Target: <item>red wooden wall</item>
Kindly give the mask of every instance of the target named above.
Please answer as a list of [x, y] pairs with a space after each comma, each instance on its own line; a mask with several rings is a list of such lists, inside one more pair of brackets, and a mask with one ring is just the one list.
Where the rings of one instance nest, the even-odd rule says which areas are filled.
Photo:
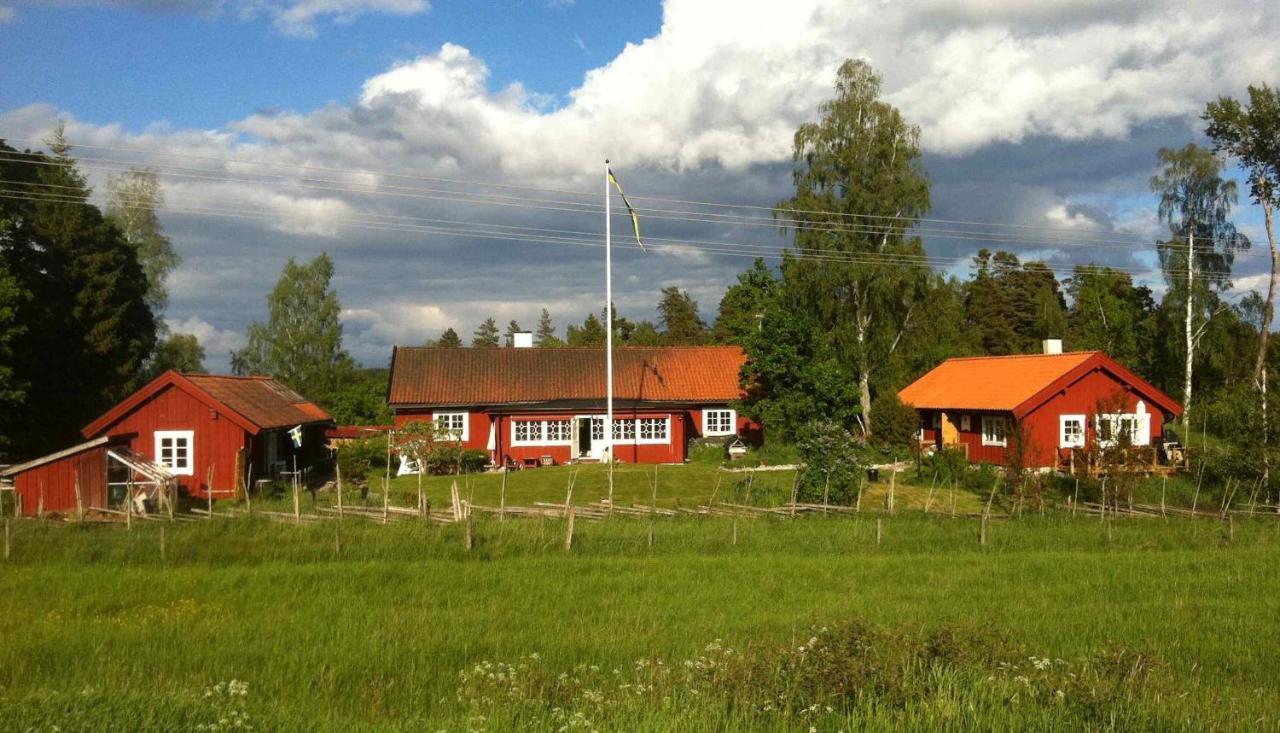
[[106, 445], [100, 445], [33, 468], [15, 476], [15, 486], [21, 498], [23, 514], [37, 515], [42, 485], [44, 493], [44, 507], [47, 512], [71, 513], [76, 509], [75, 482], [79, 478], [83, 504], [86, 509], [105, 507], [107, 502], [107, 472]]
[[251, 435], [238, 425], [180, 389], [168, 385], [102, 432], [114, 436], [133, 434], [128, 441], [131, 449], [151, 459], [156, 460], [154, 432], [168, 430], [193, 430], [193, 476], [178, 476], [180, 486], [192, 497], [206, 499], [208, 470], [213, 469], [214, 498], [230, 498], [236, 483], [237, 452], [242, 448], [249, 454]]

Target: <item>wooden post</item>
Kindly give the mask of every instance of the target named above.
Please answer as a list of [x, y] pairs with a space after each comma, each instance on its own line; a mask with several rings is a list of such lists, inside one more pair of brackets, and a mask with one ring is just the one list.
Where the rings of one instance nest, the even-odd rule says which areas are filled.
[[474, 544], [473, 516], [468, 512], [465, 523], [464, 546], [467, 551], [472, 551]]
[[571, 506], [567, 513], [566, 528], [564, 542], [564, 550], [568, 551], [572, 549], [574, 530], [574, 524], [575, 512]]
[[736, 546], [738, 541], [737, 518], [735, 515], [732, 521], [732, 544]]
[[6, 517], [4, 524], [4, 558], [6, 561], [10, 559], [11, 553], [10, 520]]
[[499, 507], [499, 521], [505, 521], [505, 492], [508, 472], [504, 465], [502, 470]]
[[1101, 515], [1101, 521], [1106, 522], [1107, 512], [1106, 489], [1106, 477], [1103, 477], [1101, 485], [1101, 504], [1102, 508]]
[[1075, 518], [1078, 505], [1079, 487], [1079, 478], [1075, 477], [1075, 485], [1072, 503], [1072, 511], [1071, 516]]
[[207, 478], [205, 486], [205, 490], [207, 501], [208, 519], [212, 519], [213, 515], [213, 489], [212, 485], [213, 467], [210, 465], [207, 470]]
[[951, 480], [950, 497], [951, 510], [950, 513], [951, 517], [955, 517], [957, 513], [955, 482], [954, 478]]
[[798, 479], [800, 472], [797, 470], [793, 477], [791, 495], [790, 515], [793, 519], [796, 515], [796, 505], [798, 498]]
[[342, 477], [339, 463], [335, 463], [337, 514], [340, 521], [343, 517], [344, 511]]
[[1195, 514], [1198, 502], [1198, 497], [1201, 487], [1205, 464], [1202, 458], [1202, 462], [1197, 477], [1196, 488], [1193, 497], [1193, 504], [1191, 510], [1193, 515]]
[[987, 542], [987, 532], [988, 516], [985, 512], [981, 517], [980, 522], [980, 530], [979, 543], [981, 546], [985, 546]]
[[648, 526], [647, 535], [647, 544], [650, 549], [653, 545], [654, 531], [654, 526], [651, 521]]
[[131, 468], [130, 473], [130, 478], [126, 486], [125, 516], [126, 518], [126, 528], [131, 531], [132, 525], [133, 502], [134, 494], [133, 473]]
[[77, 472], [74, 482], [74, 489], [76, 501], [76, 507], [77, 521], [84, 521], [84, 509], [79, 470]]
[[300, 524], [300, 508], [299, 485], [298, 477], [295, 470], [292, 477], [292, 495], [295, 525]]
[[895, 495], [896, 475], [897, 471], [895, 466], [894, 470], [891, 473], [891, 483], [888, 498], [888, 508], [889, 514], [893, 515], [895, 510], [894, 503]]
[[713, 506], [715, 498], [716, 498], [722, 477], [718, 472], [715, 483], [715, 484], [707, 505], [709, 513]]
[[855, 512], [860, 513], [863, 489], [866, 477], [860, 476], [855, 506]]
[[415, 452], [417, 467], [417, 509], [420, 518], [425, 518], [424, 505], [424, 497], [422, 484], [423, 466], [423, 462], [420, 456]]
[[826, 472], [824, 483], [823, 506], [823, 513], [828, 515], [829, 499], [830, 472], [829, 468]]
[[247, 513], [252, 514], [251, 488], [252, 484], [252, 472], [253, 468], [251, 462], [249, 462], [243, 480], [244, 495]]
[[1161, 511], [1162, 516], [1167, 516], [1166, 503], [1167, 475], [1162, 475]]
[[[39, 491], [37, 513], [38, 518], [43, 521], [45, 518], [45, 488], [42, 478], [39, 483]], [[17, 493], [15, 488], [15, 502], [16, 500]]]
[[876, 522], [876, 545], [880, 545], [882, 540], [882, 525], [883, 517], [877, 517]]
[[929, 513], [936, 486], [937, 475], [936, 472], [931, 480], [931, 484], [924, 509], [925, 514]]
[[566, 493], [566, 497], [563, 509], [563, 513], [566, 517], [570, 514], [571, 508], [571, 501], [574, 485], [576, 480], [577, 470], [571, 472], [571, 473], [567, 482]]
[[382, 520], [384, 524], [388, 522], [389, 508], [390, 468], [392, 453], [392, 444], [394, 437], [394, 430], [388, 430], [387, 441], [386, 466], [384, 475], [383, 504], [384, 511]]
[[1227, 535], [1228, 542], [1234, 542], [1234, 523], [1233, 516], [1229, 513], [1225, 515]]

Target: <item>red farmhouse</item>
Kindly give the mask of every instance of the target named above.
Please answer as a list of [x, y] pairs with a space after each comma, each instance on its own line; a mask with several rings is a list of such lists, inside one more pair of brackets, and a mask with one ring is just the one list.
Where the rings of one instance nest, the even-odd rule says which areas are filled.
[[1072, 451], [1104, 444], [1127, 432], [1132, 446], [1159, 446], [1167, 419], [1182, 414], [1180, 404], [1100, 351], [990, 357], [956, 358], [947, 360], [899, 392], [900, 400], [915, 407], [921, 418], [921, 442], [930, 446], [955, 446], [964, 450], [970, 460], [1006, 464], [1013, 425], [1020, 425], [1026, 440], [1025, 466], [1050, 467], [1064, 464]]
[[[119, 505], [131, 466], [162, 467], [177, 480], [180, 488], [194, 498], [220, 497], [231, 498], [252, 465], [252, 477], [272, 477], [296, 460], [301, 468], [324, 454], [323, 428], [332, 421], [326, 412], [275, 380], [265, 377], [238, 377], [186, 374], [168, 371], [129, 397], [82, 430], [88, 442], [33, 461], [10, 467], [3, 473], [13, 478], [26, 514], [36, 513], [43, 487], [45, 510], [62, 511], [76, 508], [75, 485], [78, 481], [85, 508]], [[302, 448], [296, 450], [288, 431], [302, 425]]]
[[[400, 347], [392, 353], [389, 399], [397, 427], [413, 421], [428, 421], [458, 437], [467, 448], [487, 450], [495, 464], [534, 462], [548, 458], [556, 463], [605, 459], [605, 351], [601, 348], [479, 348]], [[684, 462], [690, 438], [736, 436], [746, 425], [729, 405], [740, 397], [739, 372], [746, 358], [738, 347], [709, 346], [705, 347], [627, 347], [614, 349], [614, 451], [618, 461], [647, 463]]]

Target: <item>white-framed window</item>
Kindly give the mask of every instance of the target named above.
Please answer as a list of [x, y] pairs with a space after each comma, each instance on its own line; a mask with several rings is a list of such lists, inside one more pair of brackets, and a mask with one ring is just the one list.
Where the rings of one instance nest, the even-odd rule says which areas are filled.
[[641, 418], [639, 421], [639, 436], [641, 442], [646, 442], [665, 443], [669, 441], [668, 418]]
[[433, 413], [433, 420], [439, 437], [450, 437], [460, 441], [466, 441], [469, 437], [469, 413], [464, 411]]
[[981, 417], [982, 437], [981, 441], [983, 446], [1007, 446], [1007, 419], [1002, 416], [995, 416], [985, 415]]
[[959, 416], [959, 429], [962, 431], [967, 432], [971, 430], [971, 417], [967, 414]]
[[604, 437], [604, 417], [593, 417], [590, 422], [591, 438], [593, 442], [598, 441], [603, 441]]
[[176, 475], [194, 475], [193, 463], [194, 431], [172, 431], [158, 431], [154, 432], [155, 448], [155, 458], [157, 463], [164, 466], [172, 473]]
[[724, 436], [736, 434], [736, 412], [731, 409], [711, 409], [703, 411], [703, 436]]
[[1060, 415], [1060, 448], [1083, 448], [1085, 444], [1085, 415]]
[[512, 445], [539, 445], [566, 444], [571, 441], [571, 421], [566, 419], [538, 420], [518, 419], [512, 421]]
[[1103, 414], [1095, 416], [1095, 426], [1098, 444], [1102, 447], [1107, 448], [1116, 446], [1123, 437], [1128, 446], [1147, 446], [1150, 441], [1150, 414], [1144, 414], [1117, 413], [1118, 414]]
[[567, 443], [571, 441], [572, 429], [572, 421], [568, 419], [560, 419], [556, 420], [548, 420], [545, 424], [545, 439], [551, 443]]
[[636, 421], [631, 419], [621, 420], [615, 418], [613, 429], [613, 441], [634, 441], [636, 437]]

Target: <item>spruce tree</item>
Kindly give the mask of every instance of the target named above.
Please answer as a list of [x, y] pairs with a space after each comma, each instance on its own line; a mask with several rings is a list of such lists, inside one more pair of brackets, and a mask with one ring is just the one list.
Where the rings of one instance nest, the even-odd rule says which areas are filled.
[[509, 321], [504, 337], [504, 346], [509, 347], [514, 347], [514, 335], [522, 330], [517, 321], [513, 320]]
[[658, 306], [659, 322], [662, 328], [664, 343], [671, 345], [697, 345], [705, 342], [707, 337], [707, 326], [699, 314], [697, 302], [690, 297], [688, 293], [674, 286], [663, 288]]
[[488, 318], [481, 324], [477, 328], [474, 332], [471, 344], [472, 348], [495, 348], [499, 346], [499, 331], [494, 318]]
[[445, 330], [433, 345], [438, 347], [453, 348], [460, 348], [463, 344], [457, 332], [451, 327]]
[[541, 311], [535, 335], [535, 342], [538, 347], [545, 348], [563, 346], [564, 342], [559, 339], [556, 335], [555, 329], [549, 312], [545, 307]]

